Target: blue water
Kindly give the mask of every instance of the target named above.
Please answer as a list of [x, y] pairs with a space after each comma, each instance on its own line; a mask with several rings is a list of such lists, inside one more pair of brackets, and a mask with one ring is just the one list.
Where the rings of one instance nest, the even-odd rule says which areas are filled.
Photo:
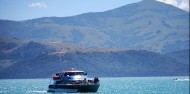
[[[187, 77], [112, 77], [108, 78], [100, 78], [100, 84], [101, 84], [97, 93], [83, 93], [86, 94], [189, 94], [189, 78]], [[4, 80], [0, 80], [0, 94], [55, 94], [53, 93], [46, 92], [48, 88], [47, 88], [49, 83], [51, 82], [50, 79], [6, 79]], [[179, 79], [175, 81], [172, 79], [177, 78]], [[65, 94], [63, 93], [55, 93], [58, 94]]]

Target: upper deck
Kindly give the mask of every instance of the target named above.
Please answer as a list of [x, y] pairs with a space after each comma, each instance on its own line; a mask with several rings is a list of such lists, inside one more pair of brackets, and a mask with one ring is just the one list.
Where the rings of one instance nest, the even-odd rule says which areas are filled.
[[69, 68], [71, 69], [67, 69], [60, 73], [56, 73], [56, 76], [62, 76], [60, 77], [67, 76], [71, 76], [82, 75], [86, 75], [88, 74], [83, 71], [74, 69], [75, 68]]

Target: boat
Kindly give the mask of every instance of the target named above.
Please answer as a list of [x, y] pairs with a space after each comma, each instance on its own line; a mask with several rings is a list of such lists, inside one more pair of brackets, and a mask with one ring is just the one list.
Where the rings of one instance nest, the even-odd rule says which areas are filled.
[[57, 73], [52, 76], [52, 80], [51, 82], [53, 83], [49, 84], [48, 88], [48, 92], [65, 92], [69, 93], [86, 92], [97, 92], [98, 89], [100, 85], [100, 82], [98, 77], [91, 78], [86, 75], [88, 74], [83, 71], [74, 69], [75, 68], [71, 68], [69, 69], [68, 69], [62, 72]]

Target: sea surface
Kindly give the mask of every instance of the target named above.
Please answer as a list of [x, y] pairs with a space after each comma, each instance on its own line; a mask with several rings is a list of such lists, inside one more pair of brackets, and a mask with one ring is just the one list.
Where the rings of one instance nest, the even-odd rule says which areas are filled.
[[[190, 90], [189, 83], [189, 77], [109, 77], [107, 78], [99, 78], [100, 80], [100, 86], [98, 92], [94, 93], [74, 93], [77, 94], [189, 94], [189, 88]], [[51, 82], [51, 80], [49, 79], [1, 79], [0, 82], [0, 94], [66, 94], [64, 93], [53, 93], [47, 92], [48, 86]], [[177, 80], [173, 80], [176, 78], [177, 78]]]

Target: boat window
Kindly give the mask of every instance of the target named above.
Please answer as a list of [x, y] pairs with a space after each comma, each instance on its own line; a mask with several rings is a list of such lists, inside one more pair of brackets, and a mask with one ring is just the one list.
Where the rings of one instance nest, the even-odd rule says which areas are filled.
[[76, 75], [84, 75], [84, 72], [77, 72]]
[[71, 76], [75, 75], [75, 73], [73, 72], [71, 72], [70, 75]]
[[65, 76], [70, 75], [68, 76], [79, 75], [85, 75], [85, 73], [83, 72], [67, 72], [63, 75]]
[[67, 72], [63, 75], [66, 76], [70, 74]]

